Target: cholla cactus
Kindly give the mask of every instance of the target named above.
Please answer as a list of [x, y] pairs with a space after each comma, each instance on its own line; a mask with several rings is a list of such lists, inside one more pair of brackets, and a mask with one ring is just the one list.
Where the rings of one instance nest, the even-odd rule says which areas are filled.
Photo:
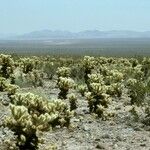
[[1, 77], [0, 78], [0, 91], [3, 92], [5, 90], [6, 86], [6, 82], [7, 82], [5, 78]]
[[112, 84], [108, 86], [107, 94], [114, 96], [116, 95], [117, 97], [121, 97], [124, 86], [123, 84], [118, 82], [119, 83], [112, 83]]
[[133, 78], [140, 80], [142, 80], [144, 76], [144, 73], [142, 71], [142, 65], [136, 65], [138, 66], [134, 67], [132, 75]]
[[88, 89], [87, 90], [87, 86], [83, 85], [78, 85], [78, 87], [77, 87], [79, 92], [80, 92], [83, 97], [85, 93]]
[[8, 93], [8, 97], [11, 98], [11, 96], [15, 94], [19, 88], [17, 85], [10, 84], [5, 78], [0, 77], [0, 91], [2, 92], [6, 91]]
[[88, 84], [88, 74], [91, 74], [92, 69], [94, 69], [95, 63], [95, 58], [94, 57], [86, 56], [85, 56], [83, 60], [83, 66], [85, 70], [85, 76], [84, 74], [85, 83]]
[[38, 148], [38, 144], [40, 141], [38, 135], [37, 137], [37, 133], [40, 129], [40, 131], [46, 131], [50, 128], [49, 123], [50, 122], [51, 122], [58, 116], [52, 115], [47, 114], [49, 113], [42, 114], [39, 116], [35, 115], [37, 114], [32, 115], [28, 113], [28, 109], [24, 106], [19, 106], [11, 105], [10, 107], [12, 115], [5, 120], [5, 125], [13, 131], [17, 137], [17, 145], [19, 148], [20, 149], [33, 149], [33, 150]]
[[[108, 62], [108, 58], [104, 57], [99, 57], [98, 60], [97, 60], [100, 65], [105, 64], [109, 63]], [[111, 62], [111, 61], [110, 60], [110, 62]]]
[[132, 66], [132, 67], [136, 67], [138, 64], [139, 63], [137, 59], [133, 58], [132, 57], [129, 61], [131, 62]]
[[142, 71], [142, 65], [137, 65], [137, 66], [133, 68], [134, 67], [124, 67], [122, 71], [125, 77], [125, 79], [134, 78], [138, 80], [142, 80], [144, 76], [144, 73]]
[[94, 68], [95, 60], [95, 58], [93, 57], [88, 56], [84, 56], [83, 62], [83, 66], [87, 69], [89, 70]]
[[14, 62], [11, 56], [12, 55], [7, 55], [1, 54], [0, 57], [0, 75], [5, 78], [9, 78], [13, 73], [14, 69]]
[[110, 103], [110, 99], [109, 95], [106, 94], [107, 88], [107, 86], [103, 85], [102, 85], [99, 83], [92, 83], [91, 86], [92, 89], [91, 92], [86, 93], [85, 95], [88, 101], [89, 111], [91, 112], [98, 113], [98, 117], [99, 116], [104, 115], [102, 114], [100, 115], [100, 111], [98, 109], [101, 104], [105, 109], [107, 108], [109, 103]]
[[150, 74], [150, 58], [148, 58], [144, 57], [142, 63], [142, 70], [144, 74], [144, 77], [147, 78]]
[[130, 77], [127, 81], [127, 86], [132, 86], [138, 82], [137, 79], [131, 78]]
[[117, 63], [123, 64], [123, 66], [131, 67], [132, 65], [128, 59], [126, 58], [119, 58]]
[[77, 107], [77, 96], [76, 98], [75, 94], [72, 93], [68, 95], [69, 103], [70, 101], [70, 110], [75, 110]]
[[[66, 126], [64, 125], [69, 126], [70, 121], [69, 123], [71, 116], [72, 118], [73, 112], [70, 111], [65, 103], [60, 100], [56, 100], [52, 101], [45, 100], [41, 97], [38, 96], [31, 93], [26, 93], [28, 94], [15, 94], [12, 98], [12, 103], [16, 105], [22, 105], [29, 109], [28, 110], [29, 114], [39, 116], [42, 114], [48, 114], [52, 115], [55, 119], [48, 123], [53, 127], [57, 126], [55, 125]], [[64, 119], [62, 120], [64, 120], [63, 125], [60, 120]]]
[[68, 98], [66, 97], [70, 88], [74, 87], [75, 84], [73, 79], [64, 77], [59, 77], [59, 79], [58, 86], [60, 90], [59, 97], [59, 98], [64, 99]]
[[28, 94], [15, 94], [12, 99], [12, 103], [16, 105], [11, 105], [10, 110], [11, 108], [11, 113], [12, 113], [10, 117], [6, 118], [4, 125], [11, 129], [17, 137], [17, 146], [21, 149], [33, 149], [33, 150], [38, 148], [38, 144], [40, 140], [37, 133], [39, 131], [47, 131], [58, 125], [62, 127], [64, 126], [69, 127], [71, 118], [74, 114], [74, 112], [69, 110], [66, 104], [60, 100], [49, 101], [45, 100], [42, 98], [31, 93], [26, 93]]
[[97, 83], [104, 84], [104, 78], [101, 74], [95, 73], [96, 74], [92, 73], [94, 74], [88, 74], [90, 84], [91, 83]]
[[11, 84], [6, 84], [5, 91], [7, 91], [9, 99], [10, 97], [11, 99], [11, 96], [16, 94], [16, 93], [19, 88], [19, 86]]
[[7, 118], [6, 118], [5, 122], [5, 126], [6, 126], [12, 130], [14, 132], [17, 137], [17, 147], [19, 147], [19, 149], [33, 149], [33, 150], [37, 149], [38, 145], [38, 138], [36, 134], [36, 129], [34, 127], [32, 120], [31, 115], [29, 115], [28, 110], [27, 108], [23, 106], [19, 106], [11, 105], [10, 110], [11, 108], [11, 116]]
[[91, 83], [91, 88], [92, 88], [91, 92], [96, 95], [101, 95], [102, 93], [106, 93], [108, 87], [105, 85], [100, 84], [102, 83]]
[[108, 74], [105, 78], [105, 83], [109, 85], [113, 83], [122, 82], [124, 78], [124, 77], [123, 73], [122, 73], [117, 70], [111, 70], [111, 72], [110, 70]]
[[39, 59], [38, 61], [37, 57], [32, 57], [34, 58], [21, 58], [20, 61], [20, 66], [24, 74], [25, 73], [26, 74], [33, 71], [33, 69], [37, 69], [39, 64], [40, 64]]
[[60, 77], [70, 77], [71, 73], [71, 69], [68, 67], [59, 67], [56, 72], [59, 78]]
[[112, 111], [108, 111], [104, 106], [100, 105], [98, 105], [96, 112], [98, 116], [99, 117], [103, 119], [101, 120], [107, 120], [115, 115], [116, 114]]

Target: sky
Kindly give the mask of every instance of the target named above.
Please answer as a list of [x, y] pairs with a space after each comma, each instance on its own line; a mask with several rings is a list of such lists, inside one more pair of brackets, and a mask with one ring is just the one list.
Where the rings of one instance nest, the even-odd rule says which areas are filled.
[[125, 30], [146, 31], [150, 31], [150, 0], [0, 0], [0, 33], [6, 34], [11, 33], [20, 34], [38, 30], [42, 30], [46, 29], [53, 30], [66, 30], [70, 31], [75, 32], [86, 30], [99, 30], [103, 31], [108, 30]]

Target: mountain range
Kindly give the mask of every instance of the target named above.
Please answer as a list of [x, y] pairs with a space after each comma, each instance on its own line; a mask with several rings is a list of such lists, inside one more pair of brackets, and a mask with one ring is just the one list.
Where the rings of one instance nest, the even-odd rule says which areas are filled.
[[96, 30], [87, 30], [79, 32], [73, 32], [57, 30], [56, 31], [48, 30], [38, 30], [40, 31], [35, 31], [28, 33], [27, 33], [20, 35], [14, 35], [8, 36], [0, 34], [0, 39], [20, 40], [39, 40], [56, 39], [86, 39], [103, 38], [150, 38], [150, 31], [139, 32], [139, 31], [121, 30], [102, 31]]

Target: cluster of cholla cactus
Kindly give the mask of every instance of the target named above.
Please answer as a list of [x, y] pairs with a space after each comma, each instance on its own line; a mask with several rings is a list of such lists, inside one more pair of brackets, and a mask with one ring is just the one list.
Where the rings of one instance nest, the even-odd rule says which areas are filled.
[[110, 103], [111, 99], [109, 95], [107, 93], [106, 95], [107, 87], [106, 85], [103, 85], [99, 83], [91, 83], [91, 92], [87, 92], [85, 96], [88, 101], [89, 110], [91, 113], [95, 113], [101, 118], [104, 120], [108, 118], [108, 117], [113, 115], [113, 113], [112, 112], [108, 112], [107, 109]]
[[39, 86], [43, 86], [43, 75], [42, 71], [38, 70], [41, 68], [42, 61], [41, 63], [40, 60], [36, 57], [35, 56], [31, 58], [21, 58], [19, 64], [21, 71], [21, 78], [23, 82], [24, 80], [28, 82], [29, 83], [30, 83], [35, 87]]
[[105, 84], [109, 86], [108, 87], [107, 94], [114, 96], [116, 95], [117, 97], [121, 97], [124, 86], [123, 84], [124, 78], [124, 77], [123, 73], [119, 72], [120, 71], [113, 69], [115, 70], [112, 70], [108, 71], [107, 76], [103, 77], [105, 78], [104, 81], [105, 79]]
[[142, 70], [142, 65], [141, 64], [137, 64], [137, 65], [133, 67], [133, 66], [128, 67], [124, 67], [122, 71], [124, 74], [125, 79], [127, 80], [129, 78], [134, 78], [138, 80], [142, 80], [144, 76], [144, 74]]
[[16, 94], [12, 97], [12, 103], [10, 107], [11, 111], [11, 116], [6, 118], [4, 125], [13, 131], [17, 138], [16, 147], [18, 147], [20, 150], [25, 149], [34, 149], [32, 150], [38, 149], [38, 144], [40, 143], [40, 139], [38, 136], [38, 132], [41, 131], [47, 131], [53, 128], [58, 125], [62, 127], [64, 126], [69, 127], [70, 123], [70, 120], [74, 113], [68, 109], [67, 105], [63, 102], [61, 100], [57, 100], [49, 101], [42, 98], [31, 93], [23, 94], [18, 94], [20, 93]]
[[[117, 63], [117, 59], [101, 57], [99, 58], [91, 59], [95, 62], [92, 62], [92, 68], [91, 66], [87, 75], [86, 74], [87, 81], [86, 83], [88, 88], [88, 92], [85, 95], [88, 101], [89, 111], [92, 112], [96, 113], [97, 115], [103, 119], [107, 119], [109, 117], [114, 115], [115, 114], [110, 111], [109, 113], [109, 105], [111, 100], [111, 96], [116, 96], [121, 97], [123, 89], [124, 89], [124, 74], [120, 71], [118, 69]], [[126, 62], [125, 60], [125, 62], [128, 67], [128, 61]], [[98, 65], [93, 69], [96, 64]], [[92, 57], [87, 57], [90, 58]]]
[[14, 62], [11, 56], [12, 55], [8, 55], [0, 54], [0, 76], [1, 76], [7, 79], [10, 78], [14, 79], [13, 78], [14, 66]]
[[26, 74], [33, 71], [33, 69], [38, 69], [40, 64], [41, 63], [37, 57], [33, 57], [31, 58], [21, 58], [19, 63], [20, 67], [22, 70], [22, 72]]
[[71, 69], [68, 67], [59, 67], [56, 73], [57, 73], [58, 78], [57, 83], [57, 85], [60, 90], [58, 97], [58, 98], [62, 99], [66, 99], [67, 97], [67, 95], [69, 91], [69, 89], [74, 87], [75, 85], [74, 80], [70, 78], [71, 73]]
[[104, 120], [108, 118], [108, 117], [112, 115], [112, 113], [110, 112], [108, 112], [108, 107], [110, 103], [111, 99], [109, 95], [107, 94], [108, 86], [106, 85], [105, 84], [103, 75], [96, 73], [92, 73], [94, 74], [88, 74], [88, 80], [89, 88], [89, 92], [88, 92], [85, 94], [86, 98], [88, 101], [88, 105], [90, 113], [96, 113], [98, 116], [99, 117], [103, 119]]

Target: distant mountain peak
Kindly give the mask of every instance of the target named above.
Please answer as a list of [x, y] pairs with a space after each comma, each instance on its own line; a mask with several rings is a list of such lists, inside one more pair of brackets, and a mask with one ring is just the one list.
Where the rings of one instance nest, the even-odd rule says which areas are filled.
[[43, 30], [35, 31], [18, 36], [14, 36], [10, 38], [12, 39], [31, 40], [44, 39], [42, 40], [49, 39], [82, 39], [105, 38], [150, 38], [150, 31], [140, 32], [136, 31], [124, 30], [114, 30], [106, 31], [92, 30], [88, 30], [77, 32], [72, 32], [64, 30], [53, 30], [45, 29]]

